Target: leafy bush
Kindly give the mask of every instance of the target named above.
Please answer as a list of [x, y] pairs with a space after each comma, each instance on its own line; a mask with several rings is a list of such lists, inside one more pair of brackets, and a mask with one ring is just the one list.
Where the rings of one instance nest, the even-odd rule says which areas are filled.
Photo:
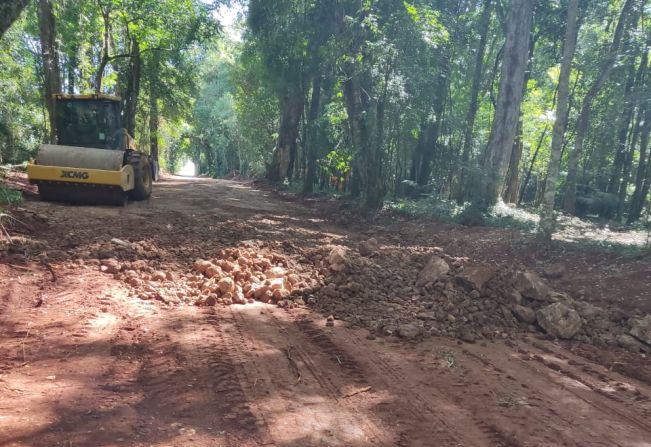
[[20, 191], [6, 187], [5, 185], [0, 185], [0, 206], [6, 205], [19, 204], [22, 200], [22, 195]]

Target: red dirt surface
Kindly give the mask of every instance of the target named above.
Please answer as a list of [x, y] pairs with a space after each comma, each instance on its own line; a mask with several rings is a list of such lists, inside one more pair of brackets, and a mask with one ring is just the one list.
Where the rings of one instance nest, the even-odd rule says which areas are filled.
[[449, 226], [419, 221], [379, 221], [371, 225], [352, 223], [333, 224], [311, 208], [281, 200], [237, 182], [168, 178], [157, 185], [153, 199], [121, 208], [77, 207], [28, 201], [15, 214], [28, 227], [14, 226], [15, 242], [0, 253], [0, 446], [293, 446], [651, 446], [651, 360], [641, 355], [574, 342], [554, 343], [534, 334], [469, 344], [446, 338], [431, 338], [411, 344], [392, 337], [377, 338], [340, 320], [327, 327], [325, 317], [303, 307], [286, 310], [262, 303], [211, 307], [171, 305], [134, 298], [124, 283], [100, 272], [91, 259], [116, 255], [101, 252], [112, 238], [147, 244], [148, 252], [140, 256], [157, 268], [181, 272], [189, 270], [195, 259], [250, 239], [263, 240], [288, 256], [305, 248], [377, 237], [381, 242], [443, 247], [449, 253], [490, 262], [518, 262], [538, 270], [552, 263], [565, 265], [567, 274], [550, 284], [568, 290], [584, 288], [588, 299], [634, 312], [649, 303], [649, 260], [633, 260], [571, 250], [542, 251], [525, 237], [502, 230]]

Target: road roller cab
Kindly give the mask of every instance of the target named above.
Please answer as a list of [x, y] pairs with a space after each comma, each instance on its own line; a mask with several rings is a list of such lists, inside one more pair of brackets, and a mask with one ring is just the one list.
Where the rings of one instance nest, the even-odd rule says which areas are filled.
[[42, 200], [94, 204], [124, 204], [128, 198], [135, 200], [146, 200], [151, 194], [154, 173], [153, 164], [147, 154], [136, 150], [134, 141], [123, 127], [120, 98], [107, 95], [72, 95], [56, 94], [55, 99], [55, 127], [57, 144], [42, 144], [35, 161], [27, 166], [29, 181], [38, 185]]

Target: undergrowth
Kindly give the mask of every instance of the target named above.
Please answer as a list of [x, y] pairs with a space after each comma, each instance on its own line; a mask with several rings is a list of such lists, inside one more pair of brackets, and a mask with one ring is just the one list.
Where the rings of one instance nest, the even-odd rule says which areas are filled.
[[486, 226], [515, 229], [532, 232], [537, 230], [538, 215], [500, 203], [485, 213], [469, 204], [459, 205], [456, 202], [429, 198], [419, 200], [412, 200], [406, 199], [388, 202], [386, 206], [388, 210], [411, 216], [433, 218], [439, 221], [451, 223], [457, 223], [469, 226]]
[[4, 185], [0, 184], [0, 209], [5, 206], [10, 205], [15, 205], [21, 203], [22, 199], [22, 195], [20, 191], [10, 188], [9, 188]]
[[[626, 257], [637, 257], [651, 254], [651, 225], [643, 220], [629, 226], [618, 222], [592, 221], [562, 214], [558, 216], [557, 230], [554, 236], [555, 243], [570, 248], [611, 252]], [[459, 205], [455, 202], [428, 198], [419, 200], [405, 199], [388, 202], [385, 208], [390, 211], [415, 217], [425, 217], [448, 223], [456, 223], [468, 226], [485, 226], [520, 230], [534, 235], [538, 228], [539, 216], [536, 212], [507, 205], [501, 202], [485, 212], [468, 204]]]

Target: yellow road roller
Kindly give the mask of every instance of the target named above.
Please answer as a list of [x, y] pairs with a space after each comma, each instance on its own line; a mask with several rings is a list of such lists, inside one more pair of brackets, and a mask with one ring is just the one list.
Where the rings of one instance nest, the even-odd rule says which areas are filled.
[[137, 150], [133, 139], [122, 126], [121, 101], [119, 97], [101, 94], [81, 95], [55, 94], [55, 116], [56, 144], [44, 144], [40, 146], [36, 159], [26, 167], [29, 181], [37, 185], [42, 200], [68, 203], [122, 205], [128, 200], [144, 200], [150, 197], [155, 174], [154, 163], [146, 153]]

